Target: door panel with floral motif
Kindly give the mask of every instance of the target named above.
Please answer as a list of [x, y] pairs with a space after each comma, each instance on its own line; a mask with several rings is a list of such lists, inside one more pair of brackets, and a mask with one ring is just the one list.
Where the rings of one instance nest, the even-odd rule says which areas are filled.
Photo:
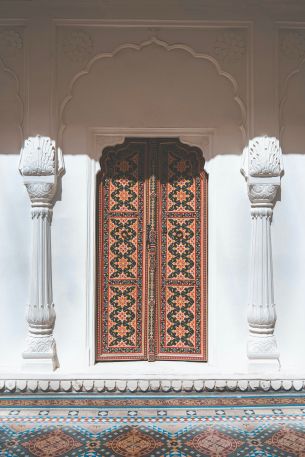
[[96, 360], [206, 360], [207, 352], [206, 304], [207, 299], [207, 177], [203, 168], [204, 164], [201, 151], [197, 148], [184, 145], [175, 139], [127, 139], [123, 145], [108, 148], [104, 151], [101, 163], [102, 172], [98, 181], [98, 204], [97, 225], [98, 241], [97, 264], [97, 301]]

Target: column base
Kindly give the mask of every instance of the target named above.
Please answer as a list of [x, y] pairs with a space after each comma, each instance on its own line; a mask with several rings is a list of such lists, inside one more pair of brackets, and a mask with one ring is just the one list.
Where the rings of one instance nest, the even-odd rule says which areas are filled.
[[31, 372], [46, 372], [55, 371], [59, 366], [57, 355], [53, 353], [46, 354], [40, 353], [28, 353], [24, 352], [22, 356], [24, 360], [22, 364], [22, 371]]
[[276, 372], [280, 370], [280, 363], [279, 359], [273, 358], [275, 359], [249, 359], [248, 364], [248, 372], [251, 373], [258, 374], [262, 375], [267, 374], [274, 372]]
[[57, 355], [56, 346], [55, 340], [52, 334], [43, 336], [39, 335], [38, 336], [29, 334], [26, 340], [26, 346], [22, 356], [24, 360], [22, 367], [23, 371], [28, 371], [41, 372], [39, 371], [48, 372], [53, 371], [59, 368], [59, 364]]
[[276, 340], [274, 335], [250, 335], [248, 340], [247, 351], [249, 361], [248, 366], [249, 372], [262, 374], [263, 372], [280, 371], [279, 353]]
[[247, 349], [248, 359], [279, 359], [279, 353], [275, 336], [273, 335], [250, 335], [248, 339]]

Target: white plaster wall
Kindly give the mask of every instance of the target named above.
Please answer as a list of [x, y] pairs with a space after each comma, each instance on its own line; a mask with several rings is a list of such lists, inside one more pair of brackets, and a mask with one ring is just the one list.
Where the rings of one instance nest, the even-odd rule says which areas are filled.
[[305, 364], [303, 337], [305, 329], [305, 308], [304, 304], [305, 288], [304, 274], [305, 242], [304, 234], [305, 214], [304, 196], [305, 192], [305, 182], [303, 178], [303, 172], [305, 168], [305, 154], [292, 154], [284, 156], [285, 175], [282, 180], [282, 190], [281, 201], [277, 203], [274, 213], [273, 234], [273, 247], [275, 290], [275, 298], [278, 317], [276, 328], [283, 369], [288, 372], [299, 371], [304, 372]]
[[30, 276], [31, 234], [31, 221], [29, 200], [18, 171], [19, 155], [0, 155], [0, 206], [1, 210], [0, 225], [0, 311], [1, 315], [0, 324], [0, 344], [1, 348], [0, 363], [3, 371], [7, 371], [9, 367], [21, 367], [21, 354], [26, 333], [25, 313], [28, 296]]
[[[61, 373], [91, 373], [110, 378], [116, 376], [172, 376], [237, 375], [248, 372], [246, 355], [248, 284], [251, 227], [250, 208], [244, 180], [240, 173], [242, 148], [252, 136], [264, 134], [279, 136], [285, 152], [281, 198], [276, 204], [272, 226], [273, 242], [275, 296], [278, 316], [276, 332], [281, 355], [282, 372], [290, 374], [304, 373], [303, 337], [305, 329], [305, 288], [304, 273], [305, 243], [303, 233], [305, 222], [305, 187], [304, 102], [305, 10], [291, 11], [289, 23], [278, 22], [288, 18], [267, 2], [268, 16], [259, 9], [241, 10], [238, 6], [204, 11], [197, 2], [189, 0], [182, 11], [179, 6], [168, 11], [158, 1], [147, 12], [137, 0], [129, 1], [134, 6], [127, 11], [116, 0], [106, 16], [89, 0], [86, 7], [65, 0], [51, 7], [47, 0], [43, 8], [33, 1], [24, 7], [12, 1], [9, 6], [0, 5], [0, 102], [0, 374], [20, 372], [22, 347], [26, 332], [25, 311], [29, 291], [31, 232], [30, 202], [18, 172], [18, 151], [22, 138], [38, 133], [51, 136], [62, 146], [65, 158], [65, 171], [55, 203], [52, 230], [52, 252], [54, 301], [57, 315], [55, 331]], [[90, 364], [89, 308], [94, 313], [94, 302], [89, 292], [88, 260], [90, 256], [90, 201], [89, 170], [92, 158], [98, 160], [106, 140], [97, 137], [107, 127], [115, 137], [115, 130], [164, 128], [179, 129], [201, 129], [208, 132], [209, 143], [202, 142], [209, 179], [209, 242], [208, 363], [140, 362]], [[9, 42], [2, 39], [8, 31], [13, 39]]]
[[62, 368], [68, 371], [84, 366], [86, 357], [86, 289], [87, 207], [87, 156], [81, 155], [72, 157], [67, 155], [65, 159], [66, 172], [62, 180], [62, 188], [55, 206], [52, 227], [53, 280], [54, 300], [57, 316], [55, 330], [55, 337], [57, 342], [58, 356]]
[[[240, 156], [235, 155], [213, 157], [206, 165], [209, 176], [209, 364], [164, 362], [152, 363], [113, 363], [101, 364], [93, 369], [108, 377], [124, 374], [134, 377], [135, 369], [142, 375], [160, 374], [166, 376], [177, 374], [188, 377], [208, 373], [245, 373], [247, 369], [246, 353], [247, 321], [247, 289], [250, 249], [250, 212], [245, 184], [240, 172]], [[62, 190], [55, 205], [52, 228], [54, 300], [57, 314], [55, 333], [62, 372], [90, 372], [86, 344], [86, 278], [87, 234], [87, 176], [88, 156], [65, 156], [66, 173], [62, 180]], [[303, 231], [305, 216], [301, 197], [305, 192], [305, 185], [301, 175], [305, 165], [305, 158], [301, 155], [285, 155], [284, 160], [285, 174], [282, 180], [282, 198], [276, 205], [272, 227], [275, 283], [275, 294], [278, 316], [276, 331], [281, 354], [282, 370], [289, 373], [297, 373], [305, 369], [302, 341], [305, 328], [303, 265], [305, 250]], [[31, 232], [30, 207], [27, 195], [17, 170], [18, 156], [5, 156], [1, 155], [1, 207], [5, 217], [0, 218], [1, 244], [1, 276], [0, 287], [1, 299], [0, 344], [3, 349], [0, 360], [2, 373], [17, 370], [21, 363], [20, 354], [26, 329], [24, 317], [28, 294]]]

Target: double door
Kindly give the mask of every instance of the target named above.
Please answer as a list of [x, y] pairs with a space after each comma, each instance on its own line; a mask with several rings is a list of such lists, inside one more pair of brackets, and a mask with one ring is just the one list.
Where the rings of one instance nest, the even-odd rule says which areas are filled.
[[182, 360], [205, 361], [207, 356], [207, 180], [201, 151], [197, 148], [185, 145], [176, 139], [138, 139], [130, 138], [121, 145], [107, 148], [103, 153], [97, 188], [97, 291], [96, 360], [149, 360]]

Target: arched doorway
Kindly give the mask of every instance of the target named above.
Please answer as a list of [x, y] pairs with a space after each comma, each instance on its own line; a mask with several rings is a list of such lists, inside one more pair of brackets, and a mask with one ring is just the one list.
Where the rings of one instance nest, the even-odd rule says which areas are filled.
[[207, 176], [204, 170], [204, 160], [200, 149], [182, 144], [178, 139], [153, 138], [129, 138], [121, 145], [107, 148], [103, 153], [97, 191], [97, 293], [96, 360], [178, 360], [207, 361]]

